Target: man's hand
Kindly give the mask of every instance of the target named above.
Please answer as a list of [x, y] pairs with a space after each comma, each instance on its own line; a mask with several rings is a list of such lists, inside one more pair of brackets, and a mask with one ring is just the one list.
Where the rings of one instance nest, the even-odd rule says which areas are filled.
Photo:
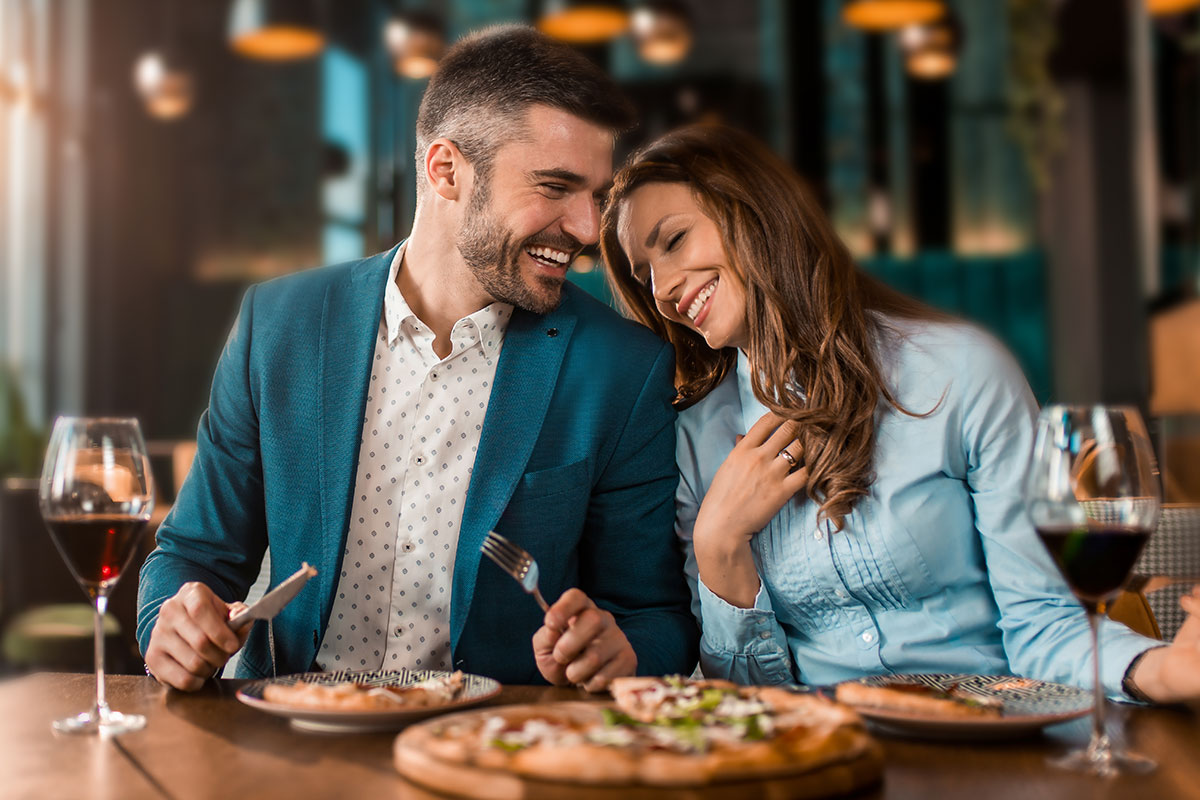
[[200, 689], [246, 642], [251, 626], [246, 624], [238, 633], [229, 627], [228, 620], [231, 612], [244, 606], [240, 603], [226, 604], [205, 584], [190, 581], [161, 606], [146, 654], [146, 665], [158, 681], [178, 689], [193, 691]]
[[553, 685], [577, 684], [592, 692], [603, 691], [613, 678], [636, 674], [637, 656], [611, 613], [598, 608], [585, 593], [574, 587], [563, 594], [546, 612], [543, 625], [534, 635], [532, 641], [536, 663], [542, 675]]

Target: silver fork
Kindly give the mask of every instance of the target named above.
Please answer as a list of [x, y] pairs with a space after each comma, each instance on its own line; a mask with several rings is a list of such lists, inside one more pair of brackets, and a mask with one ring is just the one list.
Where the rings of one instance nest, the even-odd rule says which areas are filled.
[[524, 549], [494, 531], [489, 531], [480, 551], [516, 580], [525, 592], [534, 596], [543, 611], [548, 611], [549, 607], [538, 588], [539, 570], [536, 560]]

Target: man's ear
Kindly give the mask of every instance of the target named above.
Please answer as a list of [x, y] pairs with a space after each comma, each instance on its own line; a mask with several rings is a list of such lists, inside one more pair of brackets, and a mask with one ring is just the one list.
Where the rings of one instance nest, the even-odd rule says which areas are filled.
[[427, 149], [424, 162], [425, 172], [425, 179], [434, 192], [443, 198], [452, 201], [465, 198], [469, 190], [470, 181], [473, 173], [471, 167], [456, 145], [447, 138], [439, 138], [432, 142]]

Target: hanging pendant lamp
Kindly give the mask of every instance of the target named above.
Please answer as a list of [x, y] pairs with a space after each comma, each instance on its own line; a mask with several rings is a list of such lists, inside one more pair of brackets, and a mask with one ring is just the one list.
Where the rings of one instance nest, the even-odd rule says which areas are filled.
[[1187, 12], [1200, 6], [1200, 0], [1146, 0], [1146, 7], [1149, 14], [1153, 16], [1165, 16]]
[[542, 13], [537, 22], [537, 27], [549, 36], [574, 44], [592, 45], [605, 43], [625, 32], [629, 25], [629, 15], [623, 3], [618, 0], [544, 0]]
[[844, 21], [852, 27], [871, 32], [884, 32], [897, 30], [910, 25], [931, 23], [946, 13], [946, 6], [943, 0], [850, 0], [843, 6], [842, 15]]
[[136, 62], [134, 72], [134, 82], [148, 113], [157, 118], [167, 121], [178, 119], [186, 115], [192, 107], [194, 98], [193, 80], [190, 74], [180, 64], [177, 57], [164, 50], [146, 52]]
[[918, 80], [941, 80], [949, 77], [956, 70], [958, 55], [962, 46], [962, 28], [955, 14], [948, 12], [933, 23], [906, 26], [899, 34], [900, 45], [904, 55], [906, 72]]
[[233, 0], [229, 17], [228, 35], [232, 48], [240, 54], [249, 58], [272, 61], [288, 61], [312, 57], [323, 49], [325, 39], [320, 27], [314, 0]]
[[384, 31], [385, 43], [391, 56], [397, 74], [410, 79], [422, 79], [430, 77], [435, 71], [446, 45], [444, 30], [439, 19], [430, 15], [413, 13], [395, 17], [388, 22]]
[[631, 20], [631, 32], [641, 58], [648, 63], [663, 65], [678, 63], [685, 58], [692, 46], [693, 36], [691, 16], [686, 6], [679, 0], [643, 0], [634, 7]]

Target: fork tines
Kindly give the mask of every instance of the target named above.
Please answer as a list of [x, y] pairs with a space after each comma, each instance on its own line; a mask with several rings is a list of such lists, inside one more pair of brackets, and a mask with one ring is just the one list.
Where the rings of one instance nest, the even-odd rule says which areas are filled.
[[504, 570], [515, 576], [519, 573], [523, 574], [529, 570], [530, 557], [524, 550], [501, 535], [493, 531], [488, 533], [482, 546], [481, 551]]

